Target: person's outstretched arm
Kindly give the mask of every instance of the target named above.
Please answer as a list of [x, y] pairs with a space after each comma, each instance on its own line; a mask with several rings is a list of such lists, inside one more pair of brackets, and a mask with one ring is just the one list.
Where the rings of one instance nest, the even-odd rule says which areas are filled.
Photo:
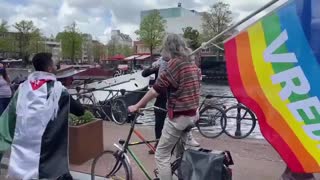
[[82, 116], [84, 114], [85, 110], [82, 105], [71, 96], [70, 97], [70, 113], [71, 113], [77, 116]]
[[142, 75], [143, 77], [147, 77], [153, 74], [156, 74], [158, 72], [159, 68], [157, 67], [151, 67], [149, 68], [148, 68], [142, 71]]

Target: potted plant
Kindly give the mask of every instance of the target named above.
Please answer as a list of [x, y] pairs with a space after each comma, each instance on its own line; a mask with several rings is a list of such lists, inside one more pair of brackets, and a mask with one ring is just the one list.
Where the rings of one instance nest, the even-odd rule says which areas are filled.
[[69, 120], [69, 160], [71, 164], [81, 164], [95, 157], [103, 151], [103, 121], [95, 119], [92, 113], [88, 111], [86, 111], [83, 116], [77, 117], [71, 114], [70, 113]]

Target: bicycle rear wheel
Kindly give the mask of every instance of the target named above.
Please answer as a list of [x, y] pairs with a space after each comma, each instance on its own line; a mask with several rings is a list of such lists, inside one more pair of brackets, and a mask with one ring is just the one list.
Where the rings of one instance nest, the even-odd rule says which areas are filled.
[[229, 136], [236, 139], [241, 139], [245, 138], [251, 134], [254, 129], [256, 125], [256, 118], [252, 111], [246, 107], [242, 105], [236, 105], [229, 108], [225, 111], [226, 117], [226, 124], [225, 133]]
[[119, 125], [120, 125], [124, 124], [127, 120], [127, 106], [124, 100], [120, 99], [116, 99], [111, 102], [111, 117], [114, 122]]
[[228, 167], [225, 165], [223, 167], [222, 180], [232, 180], [232, 170]]
[[207, 106], [200, 110], [200, 118], [197, 122], [196, 125], [201, 135], [208, 138], [215, 138], [219, 136], [224, 132], [226, 125], [226, 120], [224, 111], [221, 108], [213, 106]]
[[178, 180], [183, 180], [181, 176], [181, 171], [180, 167], [182, 159], [180, 156], [179, 158], [177, 158], [172, 164], [171, 162], [171, 167], [173, 179]]
[[[172, 175], [174, 180], [183, 180], [182, 175], [181, 169], [180, 168], [182, 160], [182, 157], [181, 157], [177, 159], [171, 164]], [[232, 170], [228, 167], [225, 165], [223, 165], [222, 170], [222, 180], [232, 180]]]
[[120, 155], [116, 152], [107, 150], [102, 153], [96, 157], [93, 161], [91, 168], [91, 180], [95, 180], [97, 178], [96, 177], [108, 179], [117, 180], [132, 180], [132, 174], [131, 169], [129, 164], [123, 155]]

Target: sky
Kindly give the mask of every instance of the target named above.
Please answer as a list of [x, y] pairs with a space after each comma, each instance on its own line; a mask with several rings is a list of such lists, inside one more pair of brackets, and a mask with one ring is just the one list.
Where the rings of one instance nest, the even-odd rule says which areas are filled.
[[[22, 20], [32, 20], [45, 36], [55, 36], [58, 32], [63, 31], [65, 26], [70, 25], [74, 20], [77, 24], [79, 29], [82, 33], [88, 33], [92, 34], [93, 38], [102, 42], [105, 43], [110, 39], [111, 29], [118, 29], [122, 32], [130, 35], [133, 39], [137, 38], [134, 32], [139, 28], [140, 20], [140, 12], [143, 10], [158, 9], [163, 8], [176, 7], [179, 1], [182, 3], [182, 7], [199, 11], [204, 11], [208, 10], [210, 6], [219, 0], [0, 0], [0, 19], [8, 21], [10, 25]], [[271, 0], [223, 0], [223, 2], [229, 3], [232, 11], [235, 22], [239, 20], [270, 1]], [[12, 26], [10, 30], [14, 30]]]

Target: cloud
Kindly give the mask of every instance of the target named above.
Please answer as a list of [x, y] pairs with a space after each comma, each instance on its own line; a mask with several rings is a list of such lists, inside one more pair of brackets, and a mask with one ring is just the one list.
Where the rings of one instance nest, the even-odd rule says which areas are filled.
[[[140, 18], [140, 12], [143, 10], [167, 8], [177, 6], [177, 1], [167, 0], [90, 0], [13, 0], [0, 0], [0, 19], [4, 19], [9, 21], [9, 24], [13, 24], [18, 21], [26, 19], [27, 20], [32, 20], [36, 26], [40, 28], [44, 35], [49, 36], [52, 34], [54, 35], [63, 30], [65, 26], [69, 25], [75, 21], [78, 25], [81, 32], [92, 34], [93, 38], [106, 43], [110, 36], [111, 29], [119, 29], [124, 33], [128, 34], [134, 39], [136, 38], [135, 31], [139, 28]], [[233, 16], [238, 19], [244, 17], [244, 16], [267, 3], [270, 0], [224, 0], [224, 2], [230, 3], [233, 12]], [[208, 7], [219, 0], [182, 0], [182, 7], [199, 11], [205, 11], [210, 8]]]

